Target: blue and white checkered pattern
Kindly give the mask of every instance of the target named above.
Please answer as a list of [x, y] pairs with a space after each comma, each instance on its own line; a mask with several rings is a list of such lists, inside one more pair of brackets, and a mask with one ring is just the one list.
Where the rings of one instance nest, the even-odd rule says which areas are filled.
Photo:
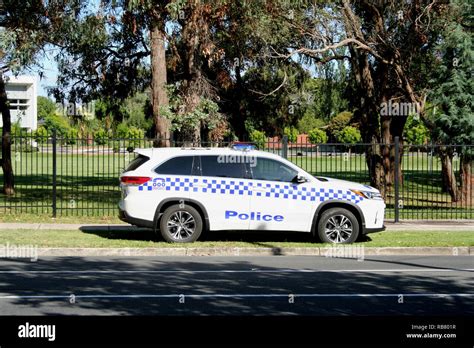
[[342, 189], [333, 189], [309, 187], [299, 185], [266, 183], [247, 181], [241, 181], [233, 179], [213, 179], [181, 177], [168, 177], [163, 180], [162, 178], [156, 178], [145, 183], [139, 186], [139, 191], [151, 191], [156, 185], [165, 182], [164, 190], [168, 191], [189, 192], [189, 191], [216, 194], [237, 195], [252, 196], [253, 194], [258, 197], [277, 198], [284, 199], [317, 201], [321, 202], [332, 199], [350, 201], [357, 204], [364, 199], [348, 190]]

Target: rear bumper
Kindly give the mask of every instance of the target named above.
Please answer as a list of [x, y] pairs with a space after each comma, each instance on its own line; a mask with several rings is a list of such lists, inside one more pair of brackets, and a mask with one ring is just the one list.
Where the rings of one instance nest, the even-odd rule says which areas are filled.
[[124, 210], [120, 209], [119, 210], [119, 214], [118, 216], [120, 220], [125, 222], [136, 226], [143, 227], [153, 228], [153, 222], [151, 221], [135, 218], [128, 215]]
[[386, 227], [384, 224], [382, 227], [374, 228], [365, 228], [364, 226], [363, 230], [363, 234], [365, 234], [374, 233], [383, 231], [387, 228]]

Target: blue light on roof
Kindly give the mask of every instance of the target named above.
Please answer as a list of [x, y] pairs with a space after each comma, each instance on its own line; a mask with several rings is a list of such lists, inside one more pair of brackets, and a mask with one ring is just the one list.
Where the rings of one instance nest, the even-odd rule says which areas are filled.
[[231, 145], [231, 148], [235, 150], [248, 151], [252, 150], [256, 150], [256, 146], [255, 144], [247, 143], [235, 143]]

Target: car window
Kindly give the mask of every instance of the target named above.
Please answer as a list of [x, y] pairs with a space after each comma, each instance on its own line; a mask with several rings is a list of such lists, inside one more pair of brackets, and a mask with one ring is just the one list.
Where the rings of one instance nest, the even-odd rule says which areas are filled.
[[193, 156], [181, 156], [179, 157], [175, 157], [170, 159], [163, 163], [155, 169], [156, 174], [179, 175], [191, 175], [193, 166]]
[[142, 165], [149, 160], [149, 157], [141, 155], [139, 155], [131, 161], [125, 169], [124, 173], [125, 172], [136, 170], [138, 168]]
[[222, 177], [239, 178], [247, 178], [246, 171], [246, 167], [245, 163], [228, 163], [232, 161], [227, 161], [225, 156], [200, 156], [201, 162], [201, 175], [204, 176]]
[[299, 172], [279, 161], [271, 159], [258, 157], [256, 162], [252, 169], [253, 179], [260, 180], [280, 181], [285, 182], [291, 182], [297, 175]]

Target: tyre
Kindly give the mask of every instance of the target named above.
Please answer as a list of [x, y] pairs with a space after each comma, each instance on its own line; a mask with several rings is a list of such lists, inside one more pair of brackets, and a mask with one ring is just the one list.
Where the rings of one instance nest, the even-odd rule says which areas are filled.
[[177, 205], [173, 205], [166, 209], [160, 220], [160, 231], [163, 238], [168, 242], [187, 243], [196, 241], [201, 234], [203, 227], [203, 222], [200, 214], [194, 207], [187, 205], [183, 206]]
[[323, 213], [320, 218], [317, 227], [318, 235], [321, 241], [325, 243], [331, 243], [344, 244], [353, 243], [357, 238], [359, 234], [359, 222], [352, 212], [344, 208], [330, 208]]

